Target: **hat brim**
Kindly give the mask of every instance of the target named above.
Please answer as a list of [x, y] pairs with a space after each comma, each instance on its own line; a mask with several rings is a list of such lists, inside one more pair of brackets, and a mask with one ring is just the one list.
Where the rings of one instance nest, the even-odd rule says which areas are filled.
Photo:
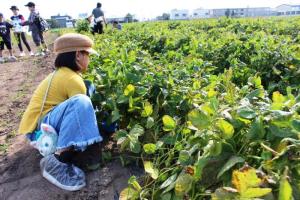
[[10, 8], [10, 10], [18, 10], [19, 12], [19, 9], [17, 8]]
[[90, 48], [86, 50], [89, 54], [96, 55], [98, 56], [99, 54], [97, 51], [92, 48]]
[[92, 48], [75, 48], [71, 47], [73, 48], [68, 48], [57, 51], [54, 51], [55, 54], [65, 53], [69, 52], [80, 51], [85, 51], [92, 55], [96, 55], [99, 56], [99, 53], [95, 50]]

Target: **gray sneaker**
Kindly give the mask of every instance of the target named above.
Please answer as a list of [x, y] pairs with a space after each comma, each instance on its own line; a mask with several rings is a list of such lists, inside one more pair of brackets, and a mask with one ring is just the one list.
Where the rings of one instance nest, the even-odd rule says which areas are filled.
[[43, 177], [53, 184], [62, 189], [70, 191], [76, 191], [82, 189], [86, 184], [85, 179], [85, 175], [83, 171], [74, 165], [68, 164], [63, 163], [56, 159], [54, 155], [53, 154], [46, 157], [45, 157], [40, 161], [40, 165]]

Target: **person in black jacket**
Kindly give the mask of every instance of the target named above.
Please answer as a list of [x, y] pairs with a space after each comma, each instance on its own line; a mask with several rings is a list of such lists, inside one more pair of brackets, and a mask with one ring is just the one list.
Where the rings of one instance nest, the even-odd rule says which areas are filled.
[[13, 25], [5, 21], [4, 22], [4, 17], [2, 13], [0, 13], [0, 63], [2, 63], [5, 61], [2, 53], [4, 49], [4, 46], [6, 46], [9, 51], [10, 56], [9, 56], [8, 60], [11, 61], [15, 61], [17, 60], [16, 57], [13, 56], [12, 47], [10, 32], [10, 29], [13, 28]]

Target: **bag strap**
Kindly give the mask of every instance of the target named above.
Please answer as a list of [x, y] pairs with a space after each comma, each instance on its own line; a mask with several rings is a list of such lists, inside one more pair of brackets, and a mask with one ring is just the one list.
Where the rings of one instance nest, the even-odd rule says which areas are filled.
[[42, 104], [39, 115], [38, 121], [40, 121], [41, 117], [42, 117], [42, 113], [44, 109], [45, 104], [48, 94], [53, 78], [57, 71], [55, 70], [52, 74], [48, 83], [48, 84], [45, 95], [44, 95]]

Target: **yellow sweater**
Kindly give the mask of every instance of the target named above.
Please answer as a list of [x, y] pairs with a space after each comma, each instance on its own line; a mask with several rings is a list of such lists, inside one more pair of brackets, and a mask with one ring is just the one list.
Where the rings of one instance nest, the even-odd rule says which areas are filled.
[[[49, 112], [52, 108], [68, 99], [73, 96], [79, 94], [86, 94], [86, 88], [83, 80], [81, 76], [77, 73], [66, 67], [63, 67], [58, 69], [58, 70], [54, 76], [45, 102], [44, 109], [42, 115], [43, 116]], [[35, 130], [38, 122], [40, 110], [41, 108], [43, 99], [51, 77], [51, 73], [41, 82], [35, 91], [25, 112], [23, 116], [20, 124], [18, 133], [23, 134], [31, 133]]]

